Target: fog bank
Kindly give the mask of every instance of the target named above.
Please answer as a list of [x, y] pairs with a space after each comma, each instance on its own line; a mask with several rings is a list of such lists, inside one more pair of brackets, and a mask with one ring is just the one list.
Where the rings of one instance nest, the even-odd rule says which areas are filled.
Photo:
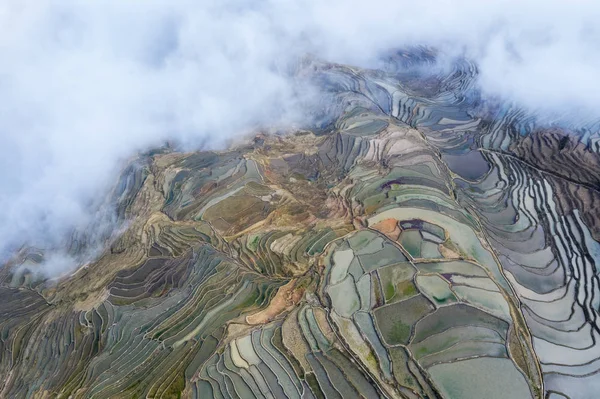
[[[594, 113], [600, 105], [600, 54], [596, 51], [600, 42], [600, 3], [593, 1], [440, 0], [427, 2], [375, 0], [369, 2], [302, 0], [127, 1], [28, 1], [6, 0], [0, 6], [0, 147], [4, 150], [0, 162], [0, 259], [25, 241], [41, 247], [59, 243], [72, 229], [85, 227], [92, 216], [91, 209], [113, 183], [123, 160], [140, 151], [173, 139], [193, 149], [202, 146], [221, 148], [228, 140], [260, 124], [301, 122], [305, 115], [301, 106], [312, 93], [300, 92], [286, 69], [307, 52], [325, 60], [368, 67], [376, 65], [379, 55], [390, 50], [412, 45], [434, 46], [451, 55], [464, 55], [478, 62], [482, 92], [550, 113], [579, 108]], [[47, 266], [48, 275], [65, 269], [59, 266]]]

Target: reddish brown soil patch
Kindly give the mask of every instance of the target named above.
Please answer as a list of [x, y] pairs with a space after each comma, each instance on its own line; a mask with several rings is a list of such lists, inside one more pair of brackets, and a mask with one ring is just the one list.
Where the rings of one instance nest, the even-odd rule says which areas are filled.
[[387, 236], [391, 239], [395, 241], [397, 240], [401, 232], [401, 230], [398, 225], [398, 220], [391, 218], [381, 221], [371, 226], [374, 229], [379, 231]]
[[299, 288], [295, 289], [297, 279], [293, 279], [285, 285], [279, 288], [279, 289], [269, 304], [266, 308], [256, 313], [246, 317], [246, 322], [251, 325], [264, 324], [274, 319], [283, 312], [291, 310], [301, 299], [304, 292], [304, 288]]

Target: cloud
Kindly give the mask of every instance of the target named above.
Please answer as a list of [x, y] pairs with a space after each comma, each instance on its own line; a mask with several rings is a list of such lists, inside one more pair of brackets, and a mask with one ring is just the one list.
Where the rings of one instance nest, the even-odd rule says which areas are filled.
[[213, 147], [223, 146], [227, 140], [259, 123], [300, 120], [305, 117], [296, 100], [297, 88], [286, 72], [306, 52], [330, 61], [369, 66], [377, 65], [378, 55], [391, 49], [418, 44], [438, 47], [448, 54], [463, 54], [479, 62], [481, 87], [486, 95], [500, 96], [531, 108], [548, 110], [583, 109], [595, 112], [600, 105], [600, 54], [596, 51], [600, 40], [600, 4], [595, 1], [441, 0], [437, 1], [373, 0], [366, 2], [334, 0], [309, 0], [99, 1], [28, 1], [8, 0], [0, 4], [0, 144], [4, 154], [0, 159], [0, 255], [27, 241], [41, 246], [59, 243], [73, 228], [84, 228], [92, 216], [90, 205], [112, 185], [123, 160], [138, 151], [175, 139], [192, 148], [207, 144]]

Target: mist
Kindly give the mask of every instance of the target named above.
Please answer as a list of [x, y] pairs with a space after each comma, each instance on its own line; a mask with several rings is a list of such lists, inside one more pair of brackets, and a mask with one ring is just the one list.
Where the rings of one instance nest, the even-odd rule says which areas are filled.
[[[225, 147], [229, 141], [260, 125], [301, 123], [306, 116], [305, 107], [315, 93], [292, 78], [288, 69], [308, 53], [328, 61], [374, 67], [383, 53], [406, 46], [425, 45], [440, 49], [450, 56], [466, 56], [476, 61], [480, 71], [479, 84], [484, 95], [499, 97], [526, 107], [551, 113], [579, 110], [596, 114], [600, 103], [600, 54], [596, 51], [600, 42], [600, 4], [594, 1], [442, 0], [438, 1], [372, 0], [368, 2], [299, 0], [118, 1], [32, 1], [6, 0], [0, 4], [0, 142], [3, 153], [0, 163], [0, 260], [25, 243], [43, 248], [59, 244], [71, 231], [85, 228], [94, 216], [90, 205], [107, 194], [125, 160], [139, 152], [175, 140], [188, 149]], [[44, 270], [48, 276], [63, 273], [77, 266], [53, 260]]]

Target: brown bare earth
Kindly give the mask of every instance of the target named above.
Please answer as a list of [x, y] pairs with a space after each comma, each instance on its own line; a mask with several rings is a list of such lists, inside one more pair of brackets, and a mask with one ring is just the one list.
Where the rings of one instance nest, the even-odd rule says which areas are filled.
[[442, 244], [441, 243], [438, 247], [441, 254], [445, 258], [452, 259], [456, 259], [460, 258], [460, 255], [454, 251]]
[[372, 228], [384, 234], [391, 239], [395, 241], [397, 240], [401, 232], [401, 230], [398, 225], [398, 220], [390, 218], [377, 223], [372, 226]]
[[281, 287], [279, 289], [269, 304], [265, 309], [246, 317], [246, 323], [253, 325], [263, 324], [272, 320], [282, 313], [294, 307], [294, 305], [298, 303], [302, 297], [303, 292], [303, 288], [294, 289], [296, 284], [297, 279], [291, 279], [288, 283]]

